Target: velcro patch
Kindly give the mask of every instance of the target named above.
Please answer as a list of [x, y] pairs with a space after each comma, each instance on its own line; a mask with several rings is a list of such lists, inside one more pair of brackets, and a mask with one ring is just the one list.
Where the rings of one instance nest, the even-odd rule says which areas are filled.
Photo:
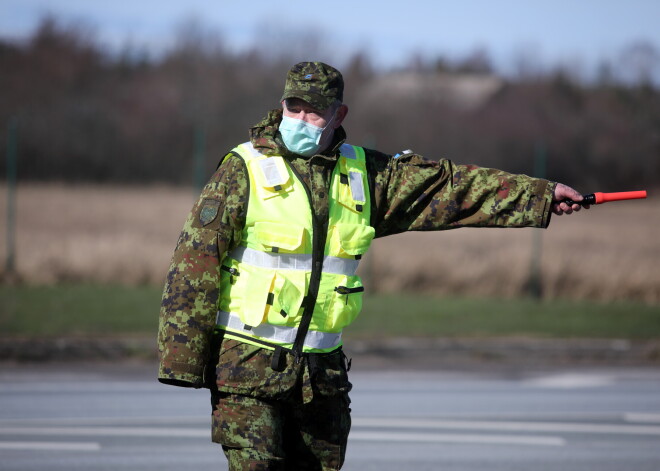
[[200, 210], [199, 215], [199, 220], [202, 226], [206, 226], [215, 220], [217, 216], [219, 211], [220, 201], [213, 199], [205, 199]]

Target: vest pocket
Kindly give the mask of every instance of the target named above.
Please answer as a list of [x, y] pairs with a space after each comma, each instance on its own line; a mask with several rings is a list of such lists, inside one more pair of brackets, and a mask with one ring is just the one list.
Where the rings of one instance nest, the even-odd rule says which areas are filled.
[[221, 268], [221, 284], [220, 289], [221, 293], [219, 305], [220, 310], [234, 313], [239, 315], [241, 320], [246, 326], [255, 327], [262, 323], [266, 319], [269, 295], [274, 284], [275, 272], [273, 271], [245, 264], [241, 264], [229, 258]]
[[297, 251], [302, 246], [305, 231], [304, 227], [295, 225], [266, 222], [257, 222], [254, 226], [254, 234], [256, 239], [261, 246], [261, 250], [267, 252], [278, 252], [282, 250], [293, 252]]
[[330, 331], [340, 331], [346, 326], [352, 323], [361, 310], [364, 289], [361, 279], [357, 276], [338, 276], [334, 278], [335, 285], [332, 294], [328, 295], [326, 307], [326, 313], [325, 330]]
[[292, 175], [282, 157], [276, 156], [264, 157], [253, 159], [248, 162], [250, 169], [250, 174], [255, 177], [255, 187], [257, 195], [261, 200], [265, 200], [286, 194], [294, 190]]
[[256, 327], [265, 322], [276, 325], [295, 325], [309, 282], [308, 272], [297, 270], [277, 270], [270, 268], [265, 268], [238, 262], [228, 257], [221, 267], [220, 298], [218, 305], [220, 310], [236, 314], [240, 317], [242, 323], [251, 327]]
[[361, 224], [336, 224], [332, 229], [332, 244], [339, 256], [348, 257], [354, 257], [366, 253], [375, 235], [375, 230], [373, 227]]
[[274, 280], [274, 272], [244, 265], [241, 268], [240, 280], [243, 300], [243, 307], [238, 312], [242, 322], [248, 326], [256, 327], [263, 322], [266, 316], [269, 296]]
[[305, 275], [304, 272], [277, 272], [273, 282], [272, 289], [269, 294], [269, 305], [267, 309], [267, 318], [269, 324], [280, 325], [290, 325], [294, 324], [301, 306], [304, 295], [303, 291], [306, 287]]

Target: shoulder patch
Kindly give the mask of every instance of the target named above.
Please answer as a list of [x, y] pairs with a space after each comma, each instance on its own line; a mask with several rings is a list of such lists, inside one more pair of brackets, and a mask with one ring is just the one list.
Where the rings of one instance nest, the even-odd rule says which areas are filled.
[[411, 149], [407, 149], [401, 152], [402, 153], [398, 153], [392, 158], [396, 158], [395, 159], [408, 154], [413, 154], [413, 152]]
[[202, 206], [199, 213], [199, 220], [202, 226], [206, 226], [215, 220], [218, 215], [220, 205], [220, 201], [215, 199], [204, 199]]

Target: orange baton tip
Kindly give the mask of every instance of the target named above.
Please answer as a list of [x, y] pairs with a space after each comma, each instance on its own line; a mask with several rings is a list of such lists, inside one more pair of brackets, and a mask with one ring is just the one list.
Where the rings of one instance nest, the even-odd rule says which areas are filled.
[[605, 193], [598, 192], [594, 193], [596, 202], [594, 203], [599, 204], [607, 202], [624, 200], [637, 199], [644, 199], [648, 196], [646, 191], [629, 191], [627, 192]]

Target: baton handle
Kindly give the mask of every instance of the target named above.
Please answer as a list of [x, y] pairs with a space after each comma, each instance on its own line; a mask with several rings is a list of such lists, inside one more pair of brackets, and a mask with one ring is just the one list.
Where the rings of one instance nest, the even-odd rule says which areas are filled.
[[605, 193], [599, 192], [583, 195], [584, 199], [578, 202], [568, 199], [563, 200], [561, 201], [569, 205], [576, 204], [582, 205], [601, 204], [606, 202], [626, 200], [637, 199], [644, 199], [648, 196], [646, 191], [630, 191], [624, 192]]

